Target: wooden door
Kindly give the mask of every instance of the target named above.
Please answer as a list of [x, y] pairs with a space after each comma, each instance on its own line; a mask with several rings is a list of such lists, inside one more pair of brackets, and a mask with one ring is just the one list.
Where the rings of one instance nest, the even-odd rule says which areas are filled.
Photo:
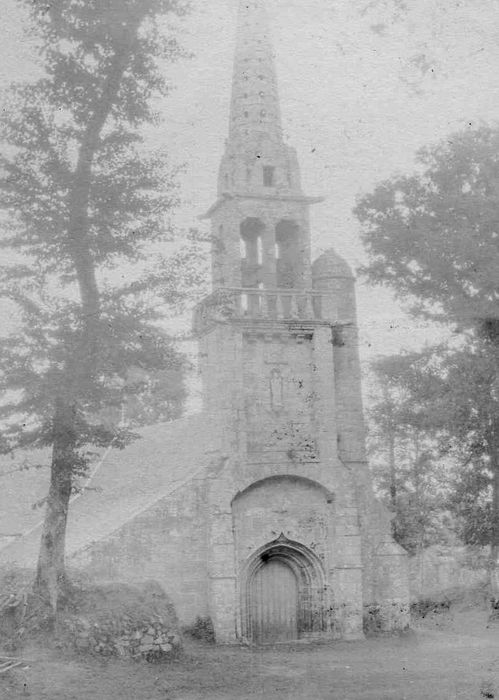
[[298, 607], [298, 585], [296, 577], [291, 568], [283, 560], [275, 559], [270, 559], [261, 566], [254, 576], [251, 588], [251, 620], [252, 638], [255, 643], [266, 644], [295, 640], [298, 636], [297, 611]]

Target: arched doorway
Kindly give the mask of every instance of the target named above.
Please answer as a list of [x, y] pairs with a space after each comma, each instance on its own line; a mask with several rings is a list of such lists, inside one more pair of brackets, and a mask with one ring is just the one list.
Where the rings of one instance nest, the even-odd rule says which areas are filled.
[[267, 644], [295, 640], [298, 636], [298, 582], [294, 572], [285, 559], [276, 557], [268, 559], [255, 573], [252, 580], [250, 593], [251, 609], [252, 641], [258, 644]]
[[325, 584], [323, 568], [319, 560], [312, 551], [299, 543], [291, 541], [282, 534], [277, 540], [269, 543], [255, 553], [249, 560], [243, 574], [243, 620], [242, 629], [244, 637], [255, 644], [271, 644], [296, 640], [302, 638], [319, 638], [326, 629], [325, 598]]

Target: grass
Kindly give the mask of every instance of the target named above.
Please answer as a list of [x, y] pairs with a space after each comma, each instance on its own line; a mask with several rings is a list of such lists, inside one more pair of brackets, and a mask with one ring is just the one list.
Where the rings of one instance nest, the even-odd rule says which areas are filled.
[[221, 647], [188, 641], [183, 657], [167, 665], [153, 665], [115, 660], [99, 661], [75, 657], [65, 650], [50, 650], [37, 647], [25, 651], [25, 656], [31, 659], [27, 666], [0, 676], [0, 699], [11, 700], [30, 698], [34, 700], [188, 700], [362, 700], [471, 700], [495, 697], [499, 700], [499, 624], [486, 628], [487, 614], [483, 609], [470, 607], [425, 618], [416, 629], [404, 636], [376, 638], [358, 642], [287, 646], [271, 648]]

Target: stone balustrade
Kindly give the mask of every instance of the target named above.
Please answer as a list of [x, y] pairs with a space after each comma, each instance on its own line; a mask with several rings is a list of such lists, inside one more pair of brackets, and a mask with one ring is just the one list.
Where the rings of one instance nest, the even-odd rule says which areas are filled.
[[322, 320], [322, 293], [314, 290], [283, 289], [237, 288], [221, 288], [216, 290], [196, 306], [194, 312], [194, 328], [196, 332], [201, 332], [215, 324], [231, 320], [259, 319], [276, 321], [283, 320]]

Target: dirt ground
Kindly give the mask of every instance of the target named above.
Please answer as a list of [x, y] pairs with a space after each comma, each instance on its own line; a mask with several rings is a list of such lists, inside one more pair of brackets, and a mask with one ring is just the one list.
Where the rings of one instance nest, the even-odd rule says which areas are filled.
[[426, 619], [408, 634], [400, 637], [371, 638], [363, 641], [253, 649], [241, 647], [216, 647], [192, 642], [187, 644], [184, 657], [167, 665], [153, 665], [135, 662], [82, 660], [63, 651], [55, 652], [36, 648], [24, 653], [28, 666], [0, 676], [0, 699], [11, 700], [30, 698], [34, 700], [190, 700], [250, 700], [274, 698], [280, 700], [435, 700], [499, 698], [499, 623], [486, 630], [486, 612], [474, 608]]

